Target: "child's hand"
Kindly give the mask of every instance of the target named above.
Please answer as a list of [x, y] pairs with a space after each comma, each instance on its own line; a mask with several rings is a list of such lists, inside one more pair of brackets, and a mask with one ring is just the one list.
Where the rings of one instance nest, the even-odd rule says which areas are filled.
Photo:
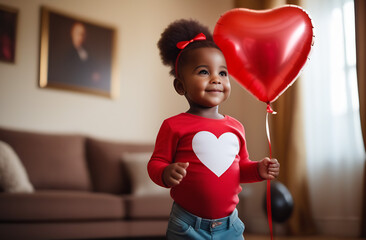
[[264, 179], [268, 180], [272, 180], [278, 177], [280, 169], [280, 165], [277, 160], [278, 159], [270, 159], [266, 157], [259, 162], [258, 167], [259, 175]]
[[189, 163], [188, 162], [184, 163], [183, 162], [179, 162], [177, 163], [173, 163], [169, 165], [164, 169], [163, 174], [163, 180], [165, 184], [169, 187], [172, 187], [178, 185], [186, 175], [187, 173], [187, 171], [186, 170], [189, 165]]

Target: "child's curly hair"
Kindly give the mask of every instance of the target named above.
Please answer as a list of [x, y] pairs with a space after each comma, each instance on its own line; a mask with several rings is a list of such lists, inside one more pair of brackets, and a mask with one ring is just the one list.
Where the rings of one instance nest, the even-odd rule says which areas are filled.
[[[214, 43], [212, 35], [208, 28], [195, 20], [190, 20], [182, 19], [173, 22], [165, 29], [161, 35], [161, 37], [157, 44], [160, 51], [160, 56], [164, 65], [167, 65], [171, 67], [170, 75], [175, 76], [176, 73], [175, 68], [175, 61], [181, 50], [182, 51], [178, 61], [178, 66], [183, 62], [184, 56], [186, 52], [193, 49], [205, 47], [211, 47], [219, 49], [217, 45]], [[187, 47], [182, 50], [177, 47], [176, 44], [181, 41], [187, 41], [193, 39], [198, 33], [202, 33], [206, 36], [206, 40], [202, 41], [197, 41], [190, 43]]]

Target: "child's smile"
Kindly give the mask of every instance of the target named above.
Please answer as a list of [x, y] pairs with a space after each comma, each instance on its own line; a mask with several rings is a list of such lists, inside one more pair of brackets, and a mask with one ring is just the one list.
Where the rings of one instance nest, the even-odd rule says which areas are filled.
[[181, 67], [180, 81], [184, 90], [184, 94], [192, 108], [211, 108], [217, 106], [228, 98], [231, 90], [225, 59], [221, 51], [215, 48], [200, 48], [192, 50], [187, 54], [185, 63]]

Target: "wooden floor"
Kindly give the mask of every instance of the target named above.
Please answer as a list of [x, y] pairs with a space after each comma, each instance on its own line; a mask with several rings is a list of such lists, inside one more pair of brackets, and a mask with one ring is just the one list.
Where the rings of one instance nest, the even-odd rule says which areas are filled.
[[[335, 237], [319, 236], [315, 236], [297, 237], [277, 236], [274, 236], [274, 240], [361, 240], [361, 238], [349, 238]], [[245, 240], [270, 240], [270, 236], [262, 236], [250, 234], [244, 234]]]

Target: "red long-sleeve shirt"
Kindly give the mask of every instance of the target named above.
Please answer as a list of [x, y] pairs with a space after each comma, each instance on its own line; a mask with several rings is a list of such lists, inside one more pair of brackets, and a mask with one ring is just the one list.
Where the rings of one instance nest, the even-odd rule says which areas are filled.
[[235, 208], [239, 200], [237, 195], [241, 190], [240, 183], [254, 182], [263, 180], [259, 175], [257, 167], [257, 162], [250, 161], [246, 146], [244, 131], [242, 124], [230, 116], [226, 116], [222, 119], [210, 119], [186, 113], [182, 113], [165, 120], [162, 125], [158, 134], [153, 154], [148, 164], [148, 172], [151, 179], [157, 184], [163, 187], [167, 187], [163, 184], [162, 175], [165, 167], [174, 162], [189, 162], [189, 166], [187, 169], [187, 174], [181, 183], [171, 189], [171, 195], [175, 202], [191, 213], [200, 217], [210, 219], [215, 219], [229, 216]]

